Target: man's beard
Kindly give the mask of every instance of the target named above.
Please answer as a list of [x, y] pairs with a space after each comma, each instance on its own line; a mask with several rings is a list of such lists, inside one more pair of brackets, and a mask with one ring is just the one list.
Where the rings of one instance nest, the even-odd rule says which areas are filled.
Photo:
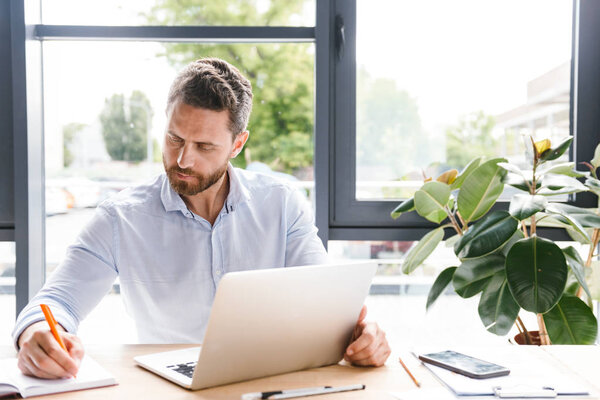
[[[183, 169], [176, 165], [168, 169], [163, 158], [163, 162], [169, 182], [174, 191], [181, 195], [188, 196], [192, 196], [202, 192], [209, 188], [219, 181], [223, 175], [227, 172], [228, 163], [226, 163], [208, 176], [201, 175], [196, 173], [191, 169], [187, 168]], [[177, 173], [189, 176], [194, 177], [197, 182], [189, 182], [180, 180], [177, 176]]]

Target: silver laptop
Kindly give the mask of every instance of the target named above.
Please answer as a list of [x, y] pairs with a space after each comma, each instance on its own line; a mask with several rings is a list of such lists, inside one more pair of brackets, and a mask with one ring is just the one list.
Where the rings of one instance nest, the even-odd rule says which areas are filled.
[[324, 265], [268, 269], [228, 273], [221, 280], [217, 290], [202, 347], [139, 356], [134, 358], [139, 365], [186, 388], [194, 390], [272, 375], [338, 363], [342, 359], [376, 270], [376, 263], [359, 263], [360, 264]]

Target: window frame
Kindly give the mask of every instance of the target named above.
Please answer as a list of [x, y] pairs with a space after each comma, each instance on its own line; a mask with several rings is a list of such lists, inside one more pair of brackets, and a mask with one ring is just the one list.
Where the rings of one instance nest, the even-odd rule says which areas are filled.
[[[356, 9], [356, 0], [336, 2], [335, 15], [344, 20], [345, 46], [343, 55], [334, 65], [334, 118], [330, 141], [333, 145], [330, 154], [330, 174], [329, 191], [332, 197], [329, 206], [329, 216], [327, 228], [329, 240], [418, 240], [436, 225], [423, 219], [414, 212], [404, 214], [394, 221], [390, 216], [391, 211], [400, 203], [396, 200], [380, 200], [362, 201], [356, 200]], [[593, 74], [600, 66], [600, 50], [592, 38], [600, 36], [600, 26], [596, 23], [600, 15], [600, 3], [588, 0], [573, 0], [573, 20], [570, 110], [570, 134], [575, 137], [570, 150], [570, 159], [577, 163], [593, 158], [593, 152], [600, 139], [600, 117], [593, 110], [600, 102], [600, 76]], [[569, 203], [584, 207], [596, 207], [594, 197], [586, 192], [570, 196]], [[539, 228], [538, 234], [558, 240], [571, 240], [563, 229]], [[495, 209], [508, 209], [508, 201], [495, 205]], [[318, 203], [317, 209], [326, 206]]]

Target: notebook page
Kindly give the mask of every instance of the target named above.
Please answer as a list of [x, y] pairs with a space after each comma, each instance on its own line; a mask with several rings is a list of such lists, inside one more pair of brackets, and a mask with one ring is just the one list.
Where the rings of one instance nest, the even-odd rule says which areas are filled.
[[18, 390], [10, 378], [11, 373], [16, 367], [16, 359], [0, 359], [0, 397], [5, 395], [17, 393]]
[[17, 366], [17, 359], [2, 360], [3, 365], [13, 364], [9, 368], [9, 380], [16, 386], [23, 397], [62, 392], [102, 386], [112, 385], [117, 383], [114, 377], [103, 368], [96, 362], [88, 356], [84, 356], [78, 373], [76, 378], [64, 379], [43, 379], [27, 376], [21, 373]]

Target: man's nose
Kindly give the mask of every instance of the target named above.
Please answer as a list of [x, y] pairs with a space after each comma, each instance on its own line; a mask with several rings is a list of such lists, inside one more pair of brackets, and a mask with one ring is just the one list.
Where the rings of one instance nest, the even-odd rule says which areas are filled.
[[180, 151], [179, 154], [177, 161], [179, 167], [183, 169], [188, 168], [192, 168], [194, 164], [193, 154], [192, 154], [191, 150], [187, 146], [183, 146]]

